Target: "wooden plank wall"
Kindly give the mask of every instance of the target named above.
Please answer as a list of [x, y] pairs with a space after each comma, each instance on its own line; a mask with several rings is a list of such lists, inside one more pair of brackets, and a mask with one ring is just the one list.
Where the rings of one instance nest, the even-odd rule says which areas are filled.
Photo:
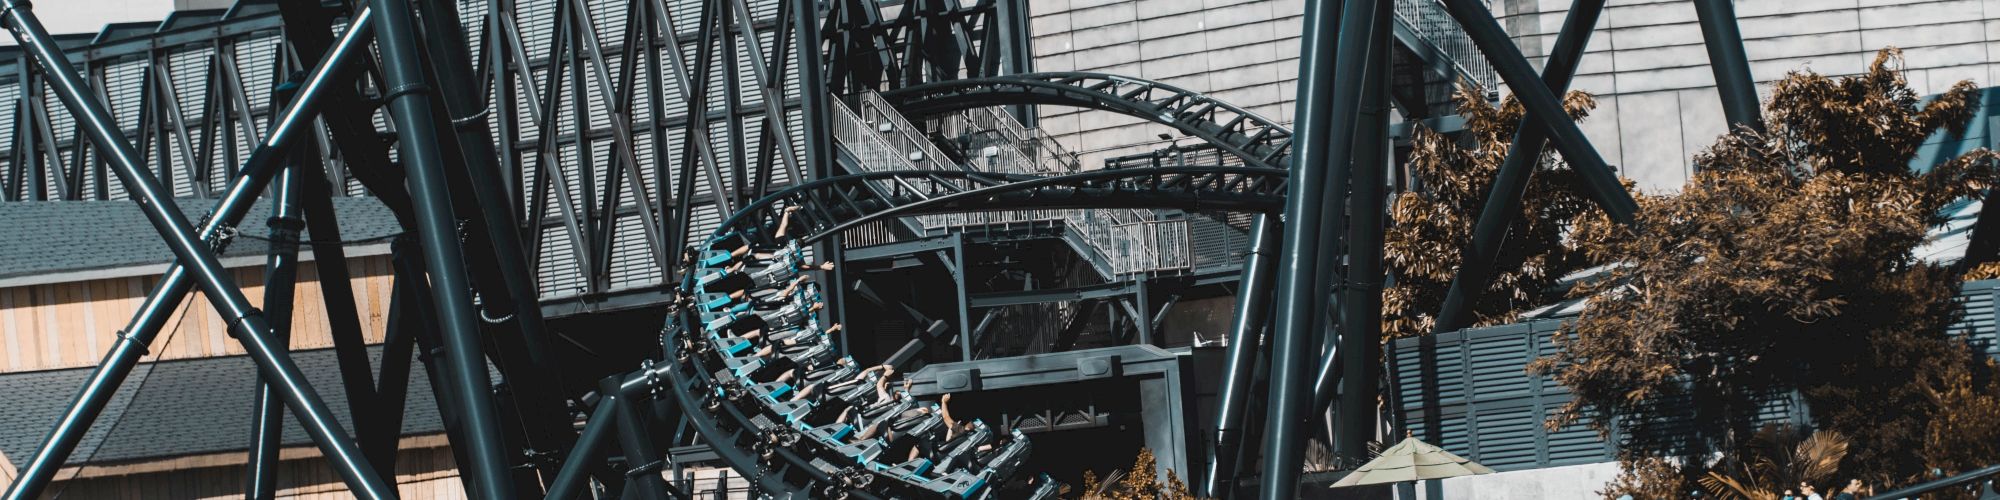
[[[0, 289], [0, 373], [95, 366], [114, 343], [118, 331], [125, 326], [160, 277], [150, 276], [93, 280]], [[241, 345], [227, 335], [225, 321], [198, 291], [184, 301], [152, 347], [147, 361], [244, 354]], [[367, 343], [380, 343], [386, 327], [392, 285], [391, 264], [387, 256], [350, 258], [349, 271]], [[292, 349], [326, 348], [332, 346], [328, 318], [315, 265], [307, 262], [300, 264], [291, 337]], [[254, 305], [262, 307], [264, 300], [262, 267], [233, 268], [232, 275]]]
[[[54, 483], [44, 498], [59, 494], [63, 498], [118, 499], [214, 499], [243, 497], [244, 467], [238, 465], [88, 478]], [[449, 446], [402, 450], [397, 465], [397, 479], [400, 496], [406, 500], [462, 499], [467, 497], [454, 466]], [[303, 500], [329, 500], [354, 498], [323, 457], [281, 461], [277, 498]]]

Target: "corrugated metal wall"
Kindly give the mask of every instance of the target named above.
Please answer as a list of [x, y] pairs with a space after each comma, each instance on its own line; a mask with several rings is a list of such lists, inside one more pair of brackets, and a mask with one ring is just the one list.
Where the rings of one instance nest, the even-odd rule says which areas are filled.
[[[1556, 354], [1551, 338], [1563, 320], [1541, 320], [1395, 340], [1386, 351], [1394, 401], [1407, 427], [1416, 437], [1501, 471], [1612, 461], [1620, 444], [1672, 449], [1681, 443], [1628, 443], [1616, 433], [1607, 441], [1581, 423], [1553, 431], [1545, 425], [1551, 415], [1572, 398], [1569, 391], [1551, 378], [1527, 373], [1526, 365], [1537, 358]], [[1959, 296], [1964, 317], [1952, 328], [1990, 356], [2000, 357], [2000, 279], [1965, 283]], [[1805, 423], [1808, 415], [1796, 394], [1770, 394], [1756, 416], [1758, 423]], [[1687, 428], [1686, 413], [1664, 412], [1668, 417], [1648, 424], [1667, 429]], [[1664, 400], [1661, 407], [1686, 409], [1691, 406]]]
[[[254, 144], [232, 114], [213, 133], [233, 138], [234, 157], [220, 152], [199, 158], [208, 121], [204, 104], [214, 85], [225, 99], [232, 88], [242, 91], [255, 133], [262, 134], [268, 122], [270, 91], [276, 76], [290, 71], [277, 66], [284, 54], [274, 12], [221, 21], [238, 26], [264, 26], [249, 32], [165, 47], [154, 53], [90, 54], [82, 68], [92, 75], [127, 135], [135, 142], [146, 140], [142, 117], [147, 111], [149, 75], [163, 69], [170, 75], [169, 99], [151, 98], [154, 108], [171, 101], [188, 131], [185, 138], [171, 122], [159, 121], [167, 136], [154, 135], [142, 146], [156, 174], [168, 180], [179, 197], [213, 196], [228, 183], [225, 174], [247, 157]], [[556, 98], [555, 164], [568, 185], [565, 195], [576, 208], [600, 206], [615, 157], [609, 100], [602, 90], [618, 86], [601, 80], [586, 58], [550, 88], [547, 84], [558, 4], [556, 0], [520, 0], [513, 14], [529, 71], [521, 76], [543, 103]], [[544, 299], [655, 287], [662, 282], [662, 267], [647, 239], [634, 190], [627, 182], [618, 194], [613, 224], [607, 288], [593, 290], [562, 222], [562, 204], [552, 197], [543, 209], [547, 218], [538, 231], [542, 256], [535, 266]], [[651, 116], [650, 96], [642, 79], [631, 110], [634, 157], [653, 204], [668, 196], [683, 168], [698, 168], [696, 158], [680, 158], [688, 117], [723, 113], [730, 103], [724, 84], [724, 49], [712, 49], [707, 108], [697, 115], [680, 96], [676, 80], [664, 78], [664, 116]], [[741, 121], [747, 165], [756, 165], [762, 156], [778, 152], [755, 150], [764, 123], [763, 93], [759, 92], [749, 48], [740, 44], [735, 52], [741, 106], [732, 118]], [[622, 0], [585, 0], [606, 71], [615, 79], [623, 65], [628, 3]], [[24, 93], [17, 61], [0, 61], [0, 163], [12, 167]], [[515, 118], [519, 124], [514, 151], [526, 179], [534, 179], [538, 156], [536, 111], [515, 83]], [[67, 166], [79, 150], [69, 115], [54, 97], [42, 91], [56, 154]], [[797, 57], [788, 57], [782, 93], [790, 137], [783, 142], [803, 159], [802, 114], [798, 108]], [[686, 58], [697, 57], [696, 35], [704, 8], [703, 0], [667, 1]], [[792, 42], [773, 47], [779, 0], [749, 0], [749, 11], [765, 57], [792, 50]], [[488, 50], [489, 9], [485, 0], [460, 0], [459, 7], [475, 60]], [[705, 237], [723, 215], [710, 201], [714, 185], [696, 173], [691, 240]], [[722, 183], [732, 186], [730, 130], [721, 118], [710, 124], [709, 141], [721, 162]], [[58, 194], [55, 177], [24, 168], [21, 181], [43, 184], [50, 198]], [[97, 199], [98, 170], [88, 167], [80, 198]], [[794, 181], [781, 161], [776, 161], [771, 185], [780, 189]], [[105, 180], [105, 199], [125, 199], [124, 189], [115, 178]], [[338, 178], [351, 196], [365, 194], [357, 180]], [[333, 149], [324, 147], [336, 176], [345, 171]], [[654, 158], [654, 141], [666, 141], [668, 158]], [[385, 113], [374, 114], [378, 130], [388, 131]], [[10, 181], [11, 169], [0, 168], [0, 186]], [[230, 60], [216, 56], [219, 49], [233, 57], [233, 68], [223, 68]], [[497, 125], [500, 113], [488, 114], [489, 125]], [[687, 70], [695, 71], [696, 61], [685, 61]], [[197, 189], [197, 179], [207, 179], [205, 189]]]

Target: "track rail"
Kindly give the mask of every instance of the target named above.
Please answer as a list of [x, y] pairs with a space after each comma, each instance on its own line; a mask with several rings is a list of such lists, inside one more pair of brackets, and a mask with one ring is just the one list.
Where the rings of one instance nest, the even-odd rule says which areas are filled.
[[[691, 250], [689, 267], [677, 289], [682, 300], [662, 332], [662, 362], [626, 375], [626, 379], [684, 409], [693, 427], [724, 461], [772, 495], [803, 497], [902, 498], [996, 498], [1004, 494], [1047, 499], [1057, 488], [1043, 476], [999, 493], [1029, 449], [1024, 436], [992, 434], [993, 455], [931, 470], [932, 463], [858, 451], [889, 446], [854, 436], [862, 431], [841, 421], [823, 421], [839, 401], [786, 399], [794, 383], [773, 381], [774, 366], [804, 371], [815, 365], [784, 353], [745, 355], [758, 349], [725, 310], [746, 310], [751, 302], [728, 299], [729, 250], [745, 242], [768, 249], [781, 243], [803, 245], [862, 224], [894, 217], [993, 210], [1112, 207], [1138, 207], [1257, 211], [1275, 210], [1282, 202], [1285, 172], [1273, 169], [1210, 166], [1107, 170], [1060, 176], [1011, 175], [961, 171], [892, 171], [839, 176], [806, 183], [763, 197], [728, 217], [703, 244]], [[789, 240], [767, 236], [787, 207], [796, 207], [789, 231], [800, 236]], [[763, 324], [761, 332], [797, 327], [802, 332], [819, 332], [822, 326], [807, 314], [789, 325]], [[920, 408], [933, 403], [904, 397], [901, 408]]]
[[950, 80], [911, 86], [882, 94], [907, 116], [922, 116], [979, 107], [1028, 104], [1069, 106], [1109, 111], [1147, 119], [1201, 139], [1243, 160], [1245, 166], [1280, 169], [1287, 167], [1292, 135], [1290, 129], [1254, 112], [1193, 91], [1151, 80], [1101, 73], [1079, 72], [1047, 72]]

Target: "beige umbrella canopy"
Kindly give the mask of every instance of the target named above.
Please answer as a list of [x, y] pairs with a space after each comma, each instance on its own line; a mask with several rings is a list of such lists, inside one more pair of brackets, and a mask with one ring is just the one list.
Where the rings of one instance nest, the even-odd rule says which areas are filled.
[[1331, 486], [1336, 487], [1391, 483], [1493, 473], [1492, 469], [1455, 455], [1438, 447], [1410, 437], [1386, 450], [1376, 458], [1358, 468]]

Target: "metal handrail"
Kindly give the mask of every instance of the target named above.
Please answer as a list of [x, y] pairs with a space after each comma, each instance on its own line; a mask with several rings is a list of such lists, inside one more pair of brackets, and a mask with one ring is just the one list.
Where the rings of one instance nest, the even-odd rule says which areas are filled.
[[[1189, 230], [1186, 219], [1163, 220], [1151, 209], [1111, 209], [1107, 210], [1023, 210], [917, 215], [917, 225], [927, 233], [961, 227], [1028, 224], [1061, 222], [1079, 237], [1080, 249], [1098, 270], [1109, 277], [1190, 269], [1192, 265]], [[868, 91], [855, 97], [860, 113], [838, 99], [832, 100], [834, 133], [837, 144], [859, 159], [861, 168], [868, 171], [911, 170], [937, 170], [947, 168], [942, 152], [877, 94]], [[1076, 164], [1060, 160], [1069, 154], [1048, 138], [1026, 128], [998, 108], [983, 108], [958, 116], [957, 126], [994, 131], [1002, 140], [969, 159], [976, 168], [992, 172], [1041, 175], [1060, 175], [1074, 172]], [[887, 231], [872, 231], [857, 235], [870, 242], [893, 241]]]
[[1997, 464], [1951, 476], [1894, 490], [1867, 497], [1867, 500], [1886, 500], [1893, 499], [1914, 498], [1922, 494], [1948, 489], [1976, 485], [1983, 487], [1985, 482], [1992, 481], [1996, 476], [2000, 476], [2000, 464]]
[[1444, 54], [1458, 71], [1460, 75], [1487, 89], [1495, 89], [1498, 82], [1497, 73], [1485, 56], [1446, 10], [1445, 6], [1438, 0], [1395, 0], [1393, 9], [1395, 20], [1408, 26], [1422, 39]]

